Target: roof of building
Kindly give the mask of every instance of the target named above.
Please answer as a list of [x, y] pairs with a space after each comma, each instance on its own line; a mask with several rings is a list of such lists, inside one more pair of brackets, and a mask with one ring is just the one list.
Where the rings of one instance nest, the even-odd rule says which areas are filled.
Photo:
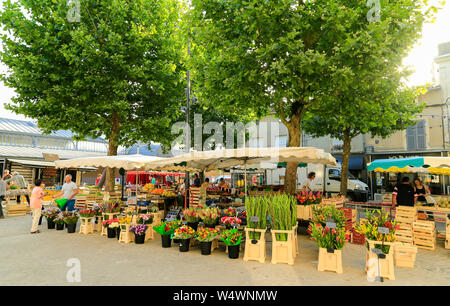
[[81, 157], [100, 156], [106, 156], [106, 153], [93, 152], [77, 151], [67, 150], [45, 149], [33, 147], [28, 147], [10, 146], [0, 145], [0, 157], [13, 158], [43, 159], [43, 153], [52, 154], [57, 154], [60, 159], [69, 159]]
[[[0, 132], [8, 132], [25, 134], [32, 135], [43, 135], [42, 129], [38, 128], [37, 124], [31, 121], [27, 121], [14, 119], [2, 118], [0, 116]], [[49, 134], [49, 136], [65, 138], [71, 138], [76, 135], [70, 131], [66, 130], [59, 130]], [[104, 141], [100, 138], [96, 139], [96, 141]]]

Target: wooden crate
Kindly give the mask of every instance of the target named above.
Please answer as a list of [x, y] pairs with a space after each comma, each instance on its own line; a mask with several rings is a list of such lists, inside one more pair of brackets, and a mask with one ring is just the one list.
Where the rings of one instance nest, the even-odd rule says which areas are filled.
[[386, 254], [384, 259], [378, 259], [378, 255], [371, 251], [376, 245], [381, 245], [382, 243], [377, 241], [367, 240], [369, 244], [369, 249], [366, 253], [366, 270], [368, 273], [370, 272], [371, 264], [376, 264], [378, 269], [378, 263], [379, 265], [380, 277], [386, 278], [390, 280], [395, 280], [394, 265], [394, 252], [395, 248], [394, 243], [384, 242], [383, 245], [390, 245], [390, 249], [388, 254]]
[[297, 205], [297, 219], [306, 220], [311, 220], [312, 218], [312, 209], [311, 205]]
[[395, 242], [394, 245], [394, 260], [395, 266], [402, 267], [413, 268], [414, 266], [415, 261], [418, 247], [413, 245], [412, 244], [399, 242]]
[[127, 244], [131, 242], [134, 242], [134, 237], [133, 233], [129, 231], [131, 224], [130, 224], [123, 223], [118, 226], [120, 226], [120, 230], [119, 243], [123, 243]]
[[336, 274], [341, 274], [343, 273], [342, 262], [342, 250], [334, 250], [334, 252], [333, 253], [329, 253], [326, 248], [319, 248], [318, 269], [318, 271], [322, 272], [325, 271], [330, 271], [338, 273]]
[[[266, 258], [266, 244], [265, 235], [266, 229], [258, 229], [244, 228], [246, 238], [245, 242], [244, 261], [254, 260], [255, 261], [259, 261], [260, 263], [264, 263]], [[253, 244], [250, 235], [251, 232], [260, 233], [260, 238], [255, 245]]]
[[413, 234], [412, 229], [410, 230], [405, 230], [397, 229], [395, 233], [396, 240], [400, 242], [410, 243], [412, 244], [414, 240], [413, 239]]
[[[294, 265], [294, 258], [295, 260], [294, 251], [294, 243], [293, 230], [272, 230], [272, 264], [285, 263], [290, 265]], [[276, 234], [287, 234], [287, 241], [277, 241]]]
[[436, 247], [436, 238], [435, 225], [434, 221], [418, 221], [420, 220], [414, 222], [413, 227], [413, 234], [414, 244], [420, 248], [434, 251]]
[[28, 205], [29, 204], [7, 204], [6, 206], [7, 210], [5, 214], [9, 217], [12, 216], [23, 216], [31, 212], [31, 210]]
[[191, 187], [190, 190], [190, 203], [193, 205], [199, 205], [200, 203], [200, 188], [198, 187]]
[[84, 217], [82, 217], [80, 218], [81, 222], [80, 229], [79, 233], [87, 235], [87, 234], [94, 233], [94, 227], [93, 223], [94, 217], [88, 218]]

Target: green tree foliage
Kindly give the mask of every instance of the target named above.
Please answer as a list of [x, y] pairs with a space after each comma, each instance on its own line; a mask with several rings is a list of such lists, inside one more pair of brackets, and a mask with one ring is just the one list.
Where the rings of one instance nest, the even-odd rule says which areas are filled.
[[[116, 155], [118, 145], [131, 145], [139, 141], [147, 142], [154, 141], [169, 145], [171, 139], [170, 128], [172, 121], [178, 117], [183, 97], [184, 87], [181, 81], [181, 49], [177, 33], [181, 8], [177, 0], [156, 1], [150, 0], [84, 0], [79, 2], [80, 14], [79, 22], [70, 22], [72, 12], [76, 7], [69, 7], [66, 0], [8, 0], [3, 3], [0, 22], [6, 34], [2, 35], [3, 50], [0, 57], [10, 70], [1, 77], [5, 84], [15, 89], [17, 95], [9, 106], [12, 111], [37, 119], [39, 126], [47, 132], [62, 129], [72, 130], [80, 138], [104, 136], [109, 140], [109, 155]], [[108, 182], [112, 185], [111, 173]]]
[[[356, 66], [362, 71], [368, 69], [365, 63], [375, 58], [377, 63], [395, 66], [419, 35], [422, 24], [429, 13], [426, 0], [404, 0], [394, 1], [380, 0], [381, 8], [380, 22], [369, 22], [368, 17], [371, 7], [366, 6], [366, 1], [354, 0], [323, 0], [307, 1], [285, 0], [257, 0], [253, 1], [231, 0], [192, 0], [192, 7], [188, 16], [193, 39], [191, 67], [195, 78], [199, 85], [199, 97], [204, 97], [219, 109], [233, 108], [238, 112], [252, 112], [259, 116], [272, 112], [286, 125], [289, 133], [288, 147], [300, 146], [300, 123], [305, 114], [311, 108], [327, 102], [329, 93], [337, 94], [334, 84], [342, 83], [344, 87], [349, 86], [348, 79]], [[286, 171], [285, 190], [289, 193], [295, 192], [297, 163], [288, 163]]]

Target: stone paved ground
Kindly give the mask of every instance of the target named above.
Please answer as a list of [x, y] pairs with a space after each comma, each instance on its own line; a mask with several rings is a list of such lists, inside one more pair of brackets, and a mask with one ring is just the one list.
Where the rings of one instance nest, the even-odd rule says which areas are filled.
[[[65, 231], [47, 230], [46, 221], [40, 227], [41, 233], [36, 235], [28, 234], [31, 223], [31, 216], [5, 218], [0, 221], [0, 285], [172, 285], [300, 285], [381, 285], [385, 286], [398, 285], [450, 285], [450, 251], [443, 248], [443, 242], [440, 240], [436, 252], [419, 249], [415, 269], [395, 268], [396, 281], [387, 280], [382, 284], [369, 283], [364, 272], [365, 251], [363, 246], [348, 244], [343, 248], [343, 265], [344, 273], [340, 275], [330, 272], [317, 272], [318, 247], [304, 235], [299, 236], [300, 253], [293, 266], [282, 264], [270, 264], [270, 241], [267, 249], [269, 257], [264, 264], [256, 262], [244, 262], [242, 258], [235, 260], [229, 259], [223, 248], [217, 249], [209, 256], [201, 256], [199, 248], [195, 247], [187, 253], [180, 253], [175, 245], [169, 249], [162, 249], [159, 237], [143, 245], [127, 244], [120, 244], [115, 240], [93, 234], [87, 236], [78, 234], [69, 234]], [[81, 264], [81, 283], [67, 283], [66, 274], [69, 269], [66, 265], [69, 258], [78, 258]]]

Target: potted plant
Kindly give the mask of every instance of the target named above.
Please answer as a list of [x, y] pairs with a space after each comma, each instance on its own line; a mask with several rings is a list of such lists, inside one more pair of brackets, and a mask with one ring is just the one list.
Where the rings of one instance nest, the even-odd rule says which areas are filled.
[[231, 207], [226, 209], [225, 209], [223, 213], [224, 213], [225, 216], [234, 217], [237, 215], [236, 209], [235, 209]]
[[240, 244], [241, 242], [242, 236], [238, 229], [233, 229], [229, 230], [223, 231], [219, 238], [227, 245], [229, 258], [234, 259], [240, 258], [239, 257]]
[[185, 252], [189, 251], [190, 239], [194, 237], [196, 233], [192, 228], [186, 225], [176, 228], [174, 232], [172, 239], [176, 240], [174, 239], [180, 240], [180, 244], [179, 249], [180, 252]]
[[79, 213], [80, 217], [85, 218], [93, 218], [96, 214], [97, 213], [93, 210], [88, 209], [84, 210], [79, 211]]
[[231, 229], [234, 225], [240, 225], [242, 223], [241, 219], [240, 219], [236, 217], [228, 217], [226, 216], [221, 218], [221, 223], [223, 223], [225, 225], [227, 229]]
[[245, 209], [238, 217], [240, 218], [242, 222], [241, 224], [243, 225], [247, 225], [247, 214]]
[[210, 255], [211, 253], [212, 246], [212, 242], [218, 235], [218, 231], [214, 229], [210, 228], [202, 228], [200, 229], [199, 229], [196, 235], [196, 240], [200, 241], [201, 253], [203, 255]]
[[269, 197], [247, 197], [245, 203], [246, 211], [249, 215], [247, 222], [247, 227], [245, 228], [246, 238], [245, 242], [244, 261], [255, 260], [264, 263], [266, 255], [266, 245], [265, 234], [267, 225], [268, 205]]
[[199, 221], [200, 221], [200, 214], [198, 209], [193, 207], [191, 207], [184, 210], [183, 211], [184, 219], [188, 222], [187, 224], [195, 230], [197, 230]]
[[130, 226], [130, 231], [134, 233], [135, 235], [135, 243], [138, 244], [144, 244], [145, 238], [145, 234], [148, 228], [149, 227], [145, 224], [139, 224], [131, 227]]
[[154, 226], [153, 227], [154, 230], [161, 235], [162, 246], [163, 248], [167, 248], [171, 247], [171, 238], [170, 236], [174, 233], [175, 229], [182, 225], [180, 220], [172, 220], [174, 221], [170, 221], [162, 222]]
[[56, 217], [60, 212], [61, 211], [57, 208], [49, 208], [44, 210], [43, 209], [42, 213], [46, 218], [47, 219], [48, 229], [55, 229], [55, 225], [54, 220]]
[[79, 217], [76, 212], [70, 212], [65, 215], [64, 218], [64, 222], [67, 226], [67, 232], [70, 233], [75, 233], [76, 227]]
[[108, 214], [118, 214], [121, 212], [121, 208], [120, 203], [114, 200], [108, 200], [110, 201], [106, 201], [99, 206], [103, 213]]
[[319, 191], [314, 192], [302, 191], [296, 195], [298, 207], [297, 206], [298, 212], [297, 217], [298, 219], [307, 220], [311, 220], [311, 219], [313, 215], [313, 211], [312, 211], [316, 206], [322, 202], [323, 193]]
[[215, 228], [215, 226], [220, 215], [220, 210], [217, 208], [211, 208], [207, 207], [209, 208], [203, 209], [200, 212], [200, 217], [205, 225], [207, 227], [211, 228]]
[[153, 223], [154, 218], [153, 214], [146, 213], [148, 214], [142, 214], [138, 215], [137, 221], [137, 224], [144, 224], [148, 225]]
[[64, 216], [61, 214], [57, 215], [53, 220], [53, 221], [56, 225], [56, 230], [64, 230]]
[[316, 242], [319, 247], [318, 271], [333, 271], [339, 274], [343, 273], [342, 264], [342, 249], [349, 234], [345, 229], [345, 223], [344, 212], [339, 210], [332, 206], [324, 206], [319, 209], [315, 209], [313, 218], [314, 222], [311, 222], [307, 230], [310, 235], [312, 240]]
[[119, 222], [117, 218], [103, 221], [103, 225], [106, 229], [107, 227], [107, 234], [108, 238], [116, 238], [117, 230], [119, 227]]

